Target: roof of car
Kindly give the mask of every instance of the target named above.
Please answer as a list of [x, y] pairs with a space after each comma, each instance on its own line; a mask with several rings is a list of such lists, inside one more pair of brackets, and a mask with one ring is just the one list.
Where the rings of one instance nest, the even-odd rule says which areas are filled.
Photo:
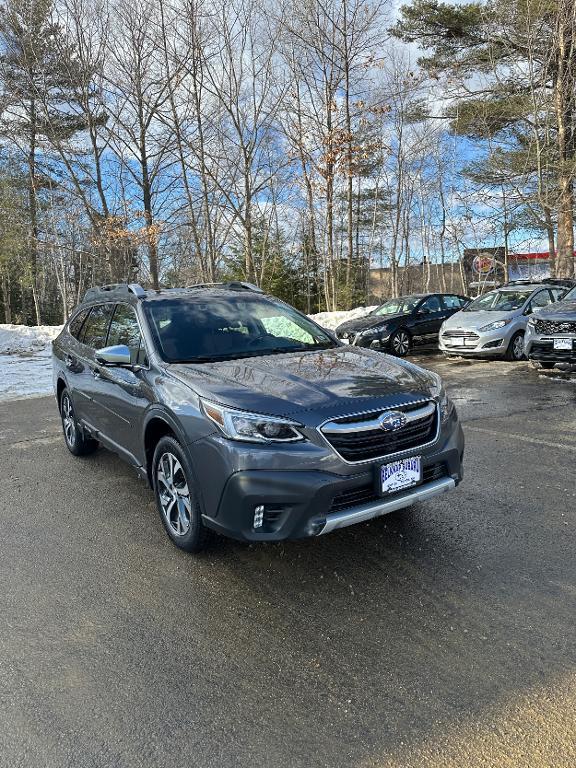
[[156, 290], [145, 290], [138, 284], [112, 284], [92, 287], [87, 290], [82, 300], [82, 304], [95, 303], [106, 301], [123, 301], [136, 302], [140, 300], [155, 300], [178, 296], [187, 297], [202, 295], [234, 295], [243, 294], [262, 295], [263, 291], [255, 285], [241, 281], [230, 281], [223, 283], [207, 283], [171, 288], [163, 288]]

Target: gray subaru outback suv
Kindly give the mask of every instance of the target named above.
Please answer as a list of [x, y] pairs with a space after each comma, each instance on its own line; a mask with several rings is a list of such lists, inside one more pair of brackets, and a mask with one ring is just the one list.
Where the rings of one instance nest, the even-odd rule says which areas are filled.
[[242, 540], [259, 541], [315, 536], [408, 506], [454, 488], [461, 481], [464, 440], [455, 409], [436, 374], [372, 350], [346, 346], [295, 309], [243, 282], [146, 292], [138, 285], [116, 285], [90, 289], [52, 346], [54, 385], [67, 448], [76, 456], [92, 453], [100, 444], [123, 457], [150, 481], [165, 530], [176, 545], [189, 552], [201, 550], [211, 530]]

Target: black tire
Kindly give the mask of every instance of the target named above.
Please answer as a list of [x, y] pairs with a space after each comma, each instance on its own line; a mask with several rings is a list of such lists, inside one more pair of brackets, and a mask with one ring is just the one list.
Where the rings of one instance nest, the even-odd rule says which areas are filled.
[[399, 329], [398, 331], [394, 332], [390, 339], [389, 345], [392, 353], [399, 357], [405, 357], [410, 353], [412, 345], [412, 340], [410, 334], [404, 329]]
[[63, 432], [66, 445], [69, 451], [76, 456], [85, 456], [94, 453], [98, 447], [98, 442], [87, 435], [79, 424], [76, 418], [72, 401], [68, 390], [64, 389], [61, 394], [59, 405]]
[[555, 367], [555, 363], [551, 361], [542, 361], [540, 363], [539, 362], [540, 368], [548, 370], [552, 369]]
[[169, 537], [178, 548], [191, 553], [198, 552], [204, 549], [211, 535], [211, 531], [203, 524], [198, 496], [194, 489], [194, 476], [187, 457], [178, 441], [169, 435], [160, 439], [155, 449], [152, 464], [152, 482], [158, 510], [163, 525]]
[[506, 360], [511, 361], [518, 362], [525, 359], [524, 350], [524, 332], [518, 330], [511, 339], [506, 352]]

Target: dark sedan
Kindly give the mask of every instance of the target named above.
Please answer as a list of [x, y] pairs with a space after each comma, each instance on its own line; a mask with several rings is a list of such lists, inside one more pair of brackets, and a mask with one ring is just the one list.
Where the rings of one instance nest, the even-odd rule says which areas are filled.
[[454, 294], [434, 294], [411, 295], [387, 300], [366, 316], [345, 322], [336, 329], [337, 336], [344, 343], [390, 352], [403, 358], [415, 347], [437, 344], [440, 327], [447, 318], [464, 307], [471, 300], [465, 296]]

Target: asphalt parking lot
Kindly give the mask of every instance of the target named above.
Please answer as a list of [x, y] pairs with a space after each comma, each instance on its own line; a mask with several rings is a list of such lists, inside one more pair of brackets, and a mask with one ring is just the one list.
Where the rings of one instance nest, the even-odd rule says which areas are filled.
[[431, 354], [417, 360], [443, 374], [463, 420], [467, 443], [464, 482], [457, 490], [417, 507], [312, 541], [254, 547], [221, 540], [202, 556], [191, 557], [175, 549], [164, 534], [149, 491], [131, 471], [106, 450], [84, 460], [73, 459], [63, 445], [55, 404], [50, 397], [0, 404], [0, 765], [4, 768], [69, 767], [328, 768], [357, 768], [576, 766], [576, 374], [539, 372], [526, 363], [448, 361]]

